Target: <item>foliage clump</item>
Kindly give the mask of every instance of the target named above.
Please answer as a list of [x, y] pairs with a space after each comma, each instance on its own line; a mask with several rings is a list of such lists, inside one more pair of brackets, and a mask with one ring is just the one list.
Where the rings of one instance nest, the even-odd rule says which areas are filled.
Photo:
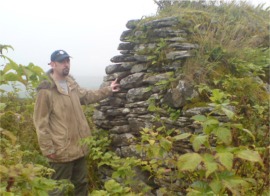
[[[194, 52], [194, 56], [185, 61], [183, 70], [179, 70], [176, 74], [183, 75], [185, 79], [195, 86], [200, 96], [195, 100], [200, 103], [204, 103], [214, 108], [208, 115], [195, 115], [192, 119], [202, 127], [202, 133], [181, 133], [173, 131], [168, 136], [168, 130], [162, 132], [160, 128], [146, 129], [141, 132], [143, 141], [149, 145], [140, 148], [146, 155], [147, 167], [158, 178], [164, 178], [169, 175], [174, 182], [178, 178], [182, 179], [186, 195], [241, 195], [245, 194], [252, 195], [267, 195], [269, 187], [269, 84], [269, 69], [270, 65], [269, 46], [269, 8], [263, 9], [263, 6], [254, 7], [246, 3], [229, 2], [223, 3], [199, 1], [181, 1], [177, 2], [159, 1], [158, 4], [160, 9], [156, 18], [162, 18], [174, 16], [178, 18], [179, 22], [175, 29], [183, 29], [188, 32], [188, 41], [199, 46]], [[188, 137], [194, 151], [181, 155], [172, 153], [173, 143], [179, 140], [187, 142]], [[178, 191], [173, 185], [165, 188], [164, 192], [171, 191], [171, 195]], [[215, 117], [219, 114], [228, 117], [225, 121]], [[194, 99], [190, 103], [194, 106]], [[156, 168], [155, 172], [150, 168]], [[191, 108], [186, 106], [182, 109]]]
[[[41, 154], [39, 148], [32, 118], [34, 107], [35, 87], [37, 86], [38, 82], [45, 78], [45, 73], [41, 68], [31, 63], [27, 66], [19, 65], [8, 57], [2, 54], [3, 50], [14, 49], [8, 45], [0, 45], [0, 58], [7, 62], [0, 71], [1, 76], [0, 85], [9, 85], [13, 88], [10, 92], [0, 88], [1, 95], [0, 110], [0, 179], [1, 183], [0, 190], [0, 195], [48, 195], [48, 192], [56, 188], [66, 188], [71, 187], [69, 182], [60, 182], [50, 179], [50, 176], [54, 171], [48, 168], [48, 162]], [[20, 88], [19, 83], [24, 84], [28, 93], [28, 97], [21, 98], [18, 94], [22, 91]]]

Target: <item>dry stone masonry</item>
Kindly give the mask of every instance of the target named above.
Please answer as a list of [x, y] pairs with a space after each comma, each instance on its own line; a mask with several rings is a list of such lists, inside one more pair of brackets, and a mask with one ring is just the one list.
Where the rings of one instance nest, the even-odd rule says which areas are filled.
[[[96, 125], [100, 128], [108, 130], [113, 140], [113, 146], [119, 155], [124, 157], [134, 155], [134, 144], [136, 144], [136, 140], [140, 135], [140, 130], [144, 127], [159, 126], [155, 119], [155, 112], [150, 112], [148, 108], [151, 100], [155, 102], [156, 105], [165, 104], [170, 107], [178, 109], [184, 106], [187, 99], [193, 98], [197, 95], [192, 86], [184, 80], [178, 74], [182, 67], [186, 58], [192, 57], [192, 50], [198, 48], [197, 44], [188, 43], [187, 40], [188, 33], [183, 29], [175, 28], [180, 25], [177, 17], [170, 17], [144, 22], [137, 20], [131, 20], [126, 24], [127, 30], [123, 32], [120, 38], [121, 42], [118, 47], [121, 54], [113, 57], [111, 60], [114, 64], [107, 66], [106, 69], [107, 76], [104, 77], [104, 82], [101, 86], [106, 86], [112, 81], [118, 78], [121, 85], [121, 92], [115, 94], [111, 97], [101, 102], [94, 114], [94, 118]], [[208, 108], [193, 108], [186, 111], [177, 120], [172, 120], [168, 112], [164, 111], [160, 114], [162, 120], [170, 127], [180, 128], [186, 131], [194, 131], [195, 129], [190, 118], [194, 114], [208, 111]], [[177, 83], [174, 88], [167, 88], [166, 85], [172, 79], [176, 79]], [[164, 65], [154, 64], [152, 59], [157, 59], [163, 56], [162, 63]], [[165, 50], [153, 55], [163, 43]]]
[[[140, 135], [140, 131], [145, 127], [161, 126], [160, 121], [169, 128], [174, 128], [179, 129], [183, 132], [193, 132], [200, 131], [200, 128], [195, 125], [191, 119], [192, 115], [208, 113], [212, 109], [209, 107], [196, 107], [185, 110], [182, 110], [188, 100], [198, 96], [192, 85], [184, 79], [180, 73], [187, 58], [192, 58], [193, 51], [197, 49], [198, 45], [188, 42], [188, 32], [184, 29], [179, 28], [180, 23], [177, 17], [170, 17], [146, 22], [139, 20], [131, 20], [126, 24], [127, 30], [123, 32], [120, 38], [121, 42], [118, 47], [120, 54], [111, 58], [112, 65], [106, 67], [107, 76], [104, 77], [104, 82], [101, 86], [107, 86], [112, 81], [118, 78], [121, 85], [121, 91], [116, 93], [111, 97], [105, 100], [101, 101], [94, 114], [94, 121], [98, 128], [108, 130], [112, 139], [112, 148], [122, 157], [135, 156], [139, 156], [135, 149], [136, 144]], [[149, 108], [152, 103], [156, 106], [165, 105], [176, 110], [181, 109], [180, 115], [176, 119], [172, 119], [169, 112], [160, 108], [158, 114], [160, 120], [156, 122], [157, 111], [153, 111]], [[174, 144], [175, 151], [182, 153], [190, 151], [191, 147], [188, 143], [183, 142], [178, 144]], [[154, 182], [162, 186], [171, 183], [170, 179], [165, 180]]]

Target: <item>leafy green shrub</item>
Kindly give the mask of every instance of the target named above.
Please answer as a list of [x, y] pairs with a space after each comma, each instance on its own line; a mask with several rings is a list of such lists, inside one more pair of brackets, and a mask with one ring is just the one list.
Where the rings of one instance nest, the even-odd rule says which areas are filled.
[[[268, 195], [269, 191], [268, 170], [267, 166], [268, 156], [268, 148], [262, 143], [257, 143], [256, 139], [252, 132], [239, 122], [239, 117], [231, 108], [235, 103], [230, 102], [230, 95], [219, 90], [212, 90], [210, 100], [213, 102], [209, 104], [214, 110], [207, 115], [197, 115], [193, 117], [194, 121], [200, 124], [202, 128], [202, 132], [195, 134], [178, 132], [164, 129], [163, 127], [154, 129], [145, 129], [141, 132], [142, 136], [142, 144], [138, 148], [144, 156], [145, 166], [144, 168], [148, 170], [157, 178], [162, 179], [169, 175], [173, 183], [177, 179], [181, 179], [183, 183], [181, 187], [176, 188], [172, 185], [165, 188], [165, 192], [171, 192], [172, 195], [176, 192], [184, 192], [188, 195], [244, 195]], [[173, 151], [173, 144], [180, 141], [185, 142], [187, 138], [190, 138], [190, 143], [194, 152], [189, 152], [181, 155]], [[225, 115], [227, 119], [224, 123], [212, 114]], [[248, 146], [246, 138], [250, 138]]]
[[[141, 193], [137, 191], [146, 192], [150, 190], [146, 185], [140, 184], [140, 182], [135, 179], [136, 172], [133, 168], [140, 167], [142, 163], [140, 159], [133, 157], [122, 158], [117, 155], [110, 148], [110, 140], [106, 131], [98, 130], [93, 132], [93, 136], [86, 139], [81, 142], [85, 144], [89, 145], [90, 153], [88, 157], [89, 175], [91, 187], [91, 190], [94, 190], [93, 194], [103, 193], [103, 191], [106, 190], [113, 195], [121, 195], [137, 194]], [[97, 171], [103, 167], [111, 172], [110, 181], [106, 181], [104, 185], [103, 184], [100, 173]], [[100, 187], [103, 190], [97, 191]], [[138, 186], [142, 187], [138, 190]]]
[[[13, 91], [8, 92], [1, 89], [0, 137], [0, 146], [1, 150], [0, 159], [0, 179], [1, 183], [0, 192], [1, 195], [47, 195], [48, 191], [58, 187], [66, 186], [62, 183], [59, 185], [55, 180], [50, 180], [50, 175], [54, 171], [46, 167], [48, 162], [40, 153], [37, 141], [35, 130], [32, 119], [34, 104], [34, 89], [39, 81], [45, 77], [42, 69], [41, 68], [30, 63], [28, 66], [18, 65], [10, 58], [2, 54], [3, 50], [9, 50], [12, 46], [0, 45], [0, 57], [7, 61], [7, 62], [0, 71], [1, 77], [1, 85], [6, 84], [12, 86]], [[21, 90], [17, 83], [21, 83], [26, 86], [29, 98], [20, 98], [19, 94]]]
[[28, 162], [23, 161], [23, 157], [27, 154], [29, 155], [30, 152], [21, 150], [20, 144], [17, 144], [17, 139], [15, 135], [10, 132], [5, 130], [1, 128], [0, 133], [1, 134], [0, 141], [1, 154], [0, 159], [0, 179], [1, 183], [0, 192], [1, 195], [47, 195], [47, 192], [57, 187], [56, 181], [48, 179], [51, 174], [54, 171], [41, 165], [35, 164]]
[[124, 187], [120, 184], [115, 181], [116, 180], [111, 179], [111, 180], [106, 181], [104, 186], [105, 188], [105, 190], [95, 190], [90, 194], [93, 196], [129, 196], [142, 195], [140, 194], [131, 193], [130, 191], [130, 188]]

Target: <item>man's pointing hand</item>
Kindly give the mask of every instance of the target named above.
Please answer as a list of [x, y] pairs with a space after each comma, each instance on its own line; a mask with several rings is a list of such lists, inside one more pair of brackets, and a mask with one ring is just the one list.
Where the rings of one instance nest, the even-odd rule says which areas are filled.
[[120, 84], [117, 82], [118, 78], [116, 78], [116, 80], [112, 82], [110, 86], [111, 86], [112, 90], [112, 92], [116, 92], [120, 91]]

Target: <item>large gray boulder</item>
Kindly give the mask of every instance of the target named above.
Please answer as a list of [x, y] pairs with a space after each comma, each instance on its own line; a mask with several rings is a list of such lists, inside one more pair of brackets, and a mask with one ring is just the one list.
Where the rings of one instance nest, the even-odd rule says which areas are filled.
[[146, 74], [142, 73], [135, 73], [133, 74], [128, 76], [124, 78], [120, 81], [121, 88], [127, 88], [125, 89], [131, 88], [138, 87], [142, 85], [144, 75]]
[[149, 89], [148, 87], [141, 87], [139, 88], [133, 88], [129, 90], [128, 91], [126, 96], [128, 104], [129, 103], [139, 101], [147, 100], [151, 95], [152, 93]]
[[198, 95], [196, 91], [195, 92], [194, 87], [187, 82], [183, 80], [180, 80], [175, 88], [170, 89], [166, 95], [165, 94], [163, 102], [167, 104], [172, 107], [177, 108], [182, 107], [186, 104], [188, 99], [191, 99], [197, 96]]

